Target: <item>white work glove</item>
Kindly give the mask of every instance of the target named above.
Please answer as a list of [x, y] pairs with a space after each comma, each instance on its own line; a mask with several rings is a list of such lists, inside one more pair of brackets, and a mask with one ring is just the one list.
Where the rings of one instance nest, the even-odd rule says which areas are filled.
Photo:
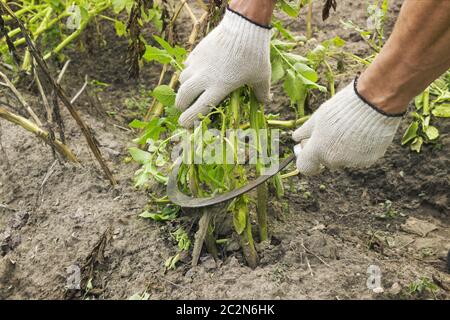
[[255, 95], [259, 101], [265, 103], [270, 100], [270, 83], [271, 79], [270, 46], [271, 32], [270, 27], [259, 26], [227, 8], [223, 21], [202, 40], [188, 57], [185, 64], [186, 68], [180, 75], [180, 81], [181, 85], [176, 96], [176, 107], [184, 111], [178, 120], [183, 127], [191, 127], [199, 114], [206, 115], [211, 108], [219, 104], [228, 94], [244, 85], [249, 85], [253, 87]]
[[307, 175], [317, 174], [320, 170], [320, 164], [332, 169], [348, 167], [367, 167], [383, 156], [387, 148], [391, 143], [400, 123], [402, 115], [388, 115], [369, 103], [357, 93], [355, 80], [320, 107], [307, 122], [293, 133], [293, 138], [296, 142], [300, 142], [294, 149], [297, 159], [297, 167], [300, 173]]

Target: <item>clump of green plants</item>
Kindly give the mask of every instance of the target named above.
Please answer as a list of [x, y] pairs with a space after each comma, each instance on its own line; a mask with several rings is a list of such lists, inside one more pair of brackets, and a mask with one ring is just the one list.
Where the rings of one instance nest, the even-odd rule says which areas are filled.
[[[97, 0], [93, 1], [81, 0], [66, 1], [62, 0], [44, 1], [23, 0], [15, 2], [9, 2], [8, 4], [15, 14], [26, 26], [33, 41], [42, 44], [44, 61], [54, 56], [62, 58], [62, 50], [73, 43], [83, 34], [90, 25], [94, 25], [97, 30], [99, 29], [99, 21], [103, 20], [113, 22], [118, 36], [130, 35], [130, 42], [136, 41], [133, 37], [133, 32], [138, 34], [138, 40], [142, 41], [136, 25], [152, 22], [158, 29], [162, 29], [161, 12], [161, 1], [149, 1], [149, 5], [144, 5], [142, 1], [126, 0]], [[4, 20], [5, 37], [0, 38], [0, 55], [10, 65], [14, 66], [20, 61], [14, 61], [14, 56], [10, 55], [12, 48], [19, 49], [25, 45], [25, 39], [21, 33], [20, 28], [16, 27], [10, 17], [5, 15]], [[30, 70], [32, 62], [30, 54], [26, 48], [24, 56], [19, 69], [26, 71]], [[135, 17], [136, 19], [130, 19], [127, 24], [118, 17], [123, 13], [128, 17]], [[141, 46], [146, 44], [139, 42]]]
[[[307, 37], [295, 35], [285, 28], [280, 21], [275, 21], [275, 32], [271, 43], [272, 77], [273, 84], [281, 83], [290, 100], [292, 108], [291, 118], [286, 120], [275, 114], [266, 114], [263, 105], [256, 100], [251, 87], [243, 87], [235, 91], [208, 114], [202, 117], [194, 130], [181, 129], [177, 123], [179, 113], [175, 106], [175, 89], [179, 73], [184, 67], [184, 61], [190, 49], [170, 42], [162, 36], [154, 36], [155, 46], [147, 45], [143, 61], [162, 64], [161, 80], [169, 69], [173, 74], [168, 84], [161, 83], [151, 91], [154, 100], [145, 120], [135, 120], [129, 125], [140, 133], [134, 142], [140, 146], [129, 149], [132, 158], [142, 165], [135, 175], [135, 186], [150, 190], [153, 199], [148, 209], [140, 216], [158, 221], [170, 221], [173, 236], [178, 244], [178, 253], [166, 261], [166, 268], [173, 269], [187, 251], [192, 250], [192, 264], [196, 265], [203, 248], [217, 260], [221, 257], [222, 248], [233, 231], [238, 236], [245, 260], [250, 267], [256, 267], [258, 262], [256, 242], [270, 240], [270, 223], [268, 215], [269, 189], [280, 199], [284, 192], [281, 175], [277, 175], [257, 188], [255, 193], [239, 196], [221, 208], [200, 209], [196, 211], [193, 220], [182, 216], [183, 211], [169, 203], [163, 187], [166, 183], [175, 157], [180, 156], [184, 158], [178, 173], [178, 188], [186, 194], [198, 197], [211, 196], [232, 190], [244, 185], [250, 180], [264, 173], [277, 157], [278, 146], [271, 143], [279, 132], [271, 129], [291, 130], [303, 124], [310, 116], [306, 107], [307, 98], [311, 92], [326, 93], [329, 87], [334, 95], [334, 82], [330, 80], [333, 71], [328, 61], [344, 43], [342, 39], [336, 38], [322, 43], [310, 51], [303, 49], [304, 55], [298, 53], [308, 41]], [[296, 16], [302, 7], [301, 2], [295, 5], [282, 1], [279, 6], [290, 16]], [[326, 67], [325, 85], [319, 84], [320, 79], [317, 69], [322, 66]], [[241, 135], [253, 137], [247, 140], [241, 139]], [[197, 35], [194, 28], [190, 38]], [[188, 238], [193, 234], [192, 244]], [[249, 161], [253, 155], [255, 162]], [[203, 159], [199, 163], [194, 159]], [[283, 157], [283, 150], [279, 156]]]
[[[341, 22], [345, 28], [351, 29], [356, 31], [375, 53], [378, 53], [381, 49], [384, 43], [385, 39], [385, 22], [387, 15], [389, 7], [389, 0], [374, 0], [367, 8], [367, 22], [365, 27], [356, 24], [350, 20]], [[371, 56], [372, 59], [375, 56]]]
[[[424, 144], [430, 144], [439, 145], [439, 129], [434, 124], [437, 118], [450, 118], [450, 71], [448, 71], [442, 76], [436, 80], [423, 92], [415, 98], [414, 104], [414, 108], [409, 114], [412, 119], [411, 123], [403, 136], [401, 143], [409, 146], [411, 151], [420, 152]], [[359, 63], [365, 65], [369, 65], [380, 51], [386, 39], [385, 32], [385, 24], [389, 6], [389, 0], [376, 0], [367, 8], [368, 18], [366, 27], [359, 26], [351, 21], [341, 21], [345, 28], [354, 30], [359, 33], [361, 37], [374, 52], [367, 57], [359, 57], [350, 53], [344, 53]]]
[[406, 290], [407, 294], [412, 295], [430, 293], [432, 294], [435, 299], [436, 297], [436, 293], [437, 293], [439, 289], [437, 285], [433, 282], [433, 280], [427, 277], [423, 277], [411, 283], [410, 283]]
[[439, 130], [434, 124], [437, 118], [450, 118], [450, 71], [443, 75], [443, 76], [433, 82], [424, 92], [417, 96], [414, 102], [414, 110], [409, 114], [413, 119], [413, 121], [408, 128], [402, 138], [402, 145], [408, 145], [412, 151], [420, 152], [422, 148], [423, 144], [437, 144], [440, 135]]

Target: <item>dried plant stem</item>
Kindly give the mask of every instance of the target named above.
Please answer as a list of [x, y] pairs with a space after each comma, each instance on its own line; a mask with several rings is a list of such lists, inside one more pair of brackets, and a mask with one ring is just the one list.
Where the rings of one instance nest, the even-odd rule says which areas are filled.
[[8, 88], [12, 91], [21, 104], [27, 111], [29, 114], [33, 119], [38, 126], [42, 126], [42, 123], [36, 114], [33, 110], [28, 104], [24, 98], [8, 78], [6, 75], [1, 72], [0, 71], [0, 76], [3, 80]]
[[35, 134], [39, 138], [45, 142], [49, 145], [54, 147], [56, 151], [66, 158], [70, 161], [76, 163], [80, 163], [76, 157], [68, 147], [60, 141], [56, 139], [54, 140], [50, 139], [50, 134], [37, 126], [36, 124], [25, 118], [8, 111], [4, 108], [0, 106], [0, 117], [4, 119], [22, 127], [26, 130]]
[[116, 185], [117, 183], [101, 154], [95, 139], [92, 134], [89, 126], [85, 124], [76, 110], [70, 102], [66, 94], [62, 88], [52, 76], [46, 64], [33, 43], [23, 23], [16, 17], [14, 13], [7, 4], [0, 1], [0, 5], [4, 10], [7, 13], [13, 18], [21, 30], [29, 51], [37, 63], [48, 82], [53, 88], [59, 98], [67, 108], [74, 119], [77, 123], [85, 137], [90, 148], [112, 185]]

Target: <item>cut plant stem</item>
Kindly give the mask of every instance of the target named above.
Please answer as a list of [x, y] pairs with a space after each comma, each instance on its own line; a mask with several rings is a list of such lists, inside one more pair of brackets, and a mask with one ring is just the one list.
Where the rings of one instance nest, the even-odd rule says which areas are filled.
[[[267, 120], [267, 125], [271, 128], [296, 129], [295, 128], [303, 124], [308, 120], [309, 120], [310, 116], [305, 116], [295, 120]], [[239, 127], [244, 130], [250, 128], [250, 123], [245, 123]]]
[[0, 117], [11, 122], [20, 126], [26, 130], [35, 134], [39, 138], [45, 142], [49, 145], [54, 147], [57, 152], [70, 161], [76, 163], [80, 163], [76, 157], [68, 147], [60, 141], [56, 139], [52, 140], [48, 132], [40, 128], [34, 123], [27, 119], [8, 111], [4, 108], [0, 106]]
[[[212, 232], [211, 223], [214, 215], [213, 210], [209, 209], [201, 208], [201, 217], [198, 224], [198, 229], [195, 235], [194, 244], [192, 255], [192, 260], [191, 262], [192, 266], [196, 266], [198, 263], [203, 245], [204, 241], [206, 246], [207, 250], [214, 258], [216, 261], [218, 258], [218, 250], [216, 245], [216, 241]], [[200, 188], [198, 174], [196, 165], [191, 165], [189, 172], [189, 184], [191, 192], [194, 196], [201, 196], [202, 193]], [[192, 148], [192, 149], [194, 153], [194, 148]]]
[[250, 219], [247, 219], [246, 227], [242, 234], [241, 235], [241, 246], [243, 250], [244, 255], [248, 264], [252, 269], [256, 268], [258, 262], [257, 255], [252, 234], [252, 231]]

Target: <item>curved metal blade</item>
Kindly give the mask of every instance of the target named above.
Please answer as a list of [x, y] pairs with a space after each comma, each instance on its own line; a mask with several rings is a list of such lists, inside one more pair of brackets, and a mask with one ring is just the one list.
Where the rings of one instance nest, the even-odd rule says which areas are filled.
[[187, 196], [178, 189], [178, 172], [183, 158], [178, 158], [168, 180], [167, 187], [167, 194], [170, 201], [182, 207], [189, 208], [196, 208], [207, 207], [227, 201], [250, 191], [274, 176], [282, 170], [295, 159], [295, 155], [290, 155], [289, 157], [282, 161], [276, 171], [268, 175], [262, 175], [244, 186], [226, 193], [206, 198], [198, 198]]

